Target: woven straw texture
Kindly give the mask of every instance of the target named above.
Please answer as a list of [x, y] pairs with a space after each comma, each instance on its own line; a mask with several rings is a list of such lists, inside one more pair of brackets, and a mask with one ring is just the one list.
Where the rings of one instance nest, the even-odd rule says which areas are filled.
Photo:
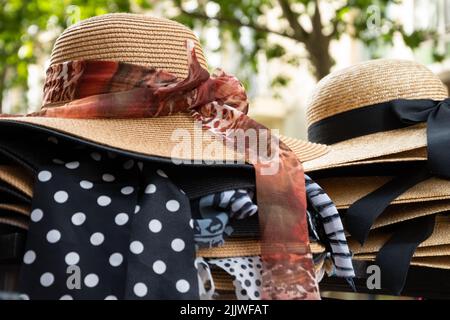
[[183, 25], [167, 19], [124, 13], [102, 15], [84, 20], [68, 28], [60, 35], [55, 44], [52, 52], [50, 65], [72, 60], [97, 60], [118, 61], [166, 70], [182, 78], [186, 77], [188, 68], [185, 41], [189, 39], [193, 40], [198, 59], [203, 67], [208, 68], [200, 43], [192, 31]]
[[14, 204], [0, 203], [0, 211], [2, 210], [14, 212], [21, 214], [25, 216], [29, 216], [30, 214], [30, 207], [25, 205]]
[[[398, 161], [410, 161], [418, 157], [413, 157], [405, 156], [405, 152], [417, 149], [422, 149], [427, 146], [426, 131], [426, 127], [423, 123], [410, 127], [358, 137], [331, 145], [330, 151], [322, 157], [313, 160], [304, 164], [305, 170], [309, 172], [330, 168], [348, 165], [378, 163]], [[424, 160], [422, 156], [418, 160]], [[386, 156], [390, 157], [384, 158]]]
[[[450, 256], [434, 256], [432, 257], [414, 257], [411, 261], [411, 265], [425, 267], [450, 270]], [[354, 258], [355, 260], [375, 260], [375, 255], [373, 255], [365, 259], [363, 259], [362, 256], [355, 256]]]
[[445, 269], [449, 270], [450, 268], [450, 256], [446, 256], [444, 257], [429, 257], [413, 258], [412, 263], [412, 265], [415, 265], [425, 267], [436, 268], [441, 269]]
[[26, 230], [28, 230], [28, 223], [20, 219], [5, 217], [0, 216], [0, 224], [4, 224], [20, 228]]
[[440, 200], [438, 201], [430, 201], [419, 203], [402, 204], [389, 206], [378, 219], [374, 222], [373, 229], [374, 229], [393, 224], [403, 221], [412, 219], [424, 216], [450, 211], [450, 200]]
[[[250, 239], [228, 238], [223, 246], [205, 249], [199, 249], [197, 252], [197, 256], [205, 258], [225, 258], [245, 256], [257, 256], [261, 254], [260, 240], [254, 239]], [[324, 246], [318, 243], [310, 243], [312, 253], [321, 253], [325, 251]]]
[[[395, 99], [428, 99], [441, 100], [447, 98], [448, 94], [447, 89], [440, 79], [424, 66], [415, 62], [399, 60], [380, 59], [361, 63], [332, 73], [320, 81], [311, 97], [308, 105], [307, 116], [308, 126], [324, 119], [343, 112]], [[305, 164], [305, 170], [311, 171], [340, 166], [346, 163], [357, 163], [362, 161], [366, 163], [379, 162], [386, 162], [378, 157], [389, 155], [399, 155], [398, 161], [410, 160], [399, 154], [407, 151], [426, 147], [426, 132], [424, 123], [411, 127], [376, 133], [355, 138], [333, 144], [330, 152], [324, 157]], [[391, 162], [396, 157], [391, 157]]]
[[[413, 256], [414, 257], [424, 257], [445, 256], [450, 256], [450, 245], [439, 245], [437, 246], [423, 247], [417, 248]], [[360, 254], [356, 256], [358, 260], [375, 259], [376, 255], [374, 254]]]
[[366, 106], [401, 98], [406, 99], [430, 99], [439, 100], [447, 97], [447, 90], [438, 77], [423, 65], [412, 61], [388, 59], [380, 59], [360, 63], [332, 73], [325, 77], [320, 81], [311, 97], [308, 106], [307, 115], [308, 127], [318, 121], [343, 112]]
[[[44, 118], [35, 117], [0, 119], [0, 121], [11, 122], [23, 122], [30, 123], [71, 135], [98, 144], [110, 147], [118, 150], [131, 152], [141, 155], [159, 156], [170, 158], [210, 160], [214, 161], [227, 160], [231, 161], [236, 159], [243, 161], [242, 156], [226, 148], [220, 140], [213, 136], [196, 128], [193, 118], [186, 114], [180, 114], [168, 117], [126, 120], [128, 119], [103, 120], [89, 119], [90, 120], [70, 119]], [[306, 161], [324, 154], [329, 150], [327, 146], [281, 136], [280, 139], [285, 142], [295, 153], [301, 161]], [[177, 140], [171, 138], [175, 130], [185, 130], [188, 134]], [[195, 137], [200, 133], [201, 140], [197, 141]], [[221, 151], [214, 153], [209, 150], [216, 150]]]
[[[107, 14], [82, 21], [64, 31], [55, 43], [51, 57], [51, 64], [74, 60], [113, 60], [166, 70], [184, 79], [188, 73], [187, 56], [184, 42], [189, 38], [194, 41], [198, 58], [203, 67], [208, 67], [200, 44], [192, 31], [177, 22], [164, 19], [132, 14]], [[194, 128], [194, 121], [190, 115], [175, 115], [153, 119], [136, 119], [92, 120], [37, 118], [32, 117], [0, 119], [0, 121], [16, 121], [30, 123], [52, 129], [96, 143], [118, 149], [134, 152], [139, 154], [184, 159], [215, 160], [225, 160], [242, 159], [231, 150], [225, 151], [221, 142], [205, 133], [202, 136], [204, 144], [194, 141], [195, 132], [200, 130]], [[328, 150], [326, 146], [314, 144], [291, 138], [282, 138], [303, 162], [324, 155]], [[171, 153], [179, 145], [179, 141], [170, 141], [175, 129], [186, 129], [190, 134], [190, 142], [187, 147], [188, 151], [180, 155]], [[220, 152], [204, 154], [204, 150], [223, 150]]]
[[[377, 177], [345, 177], [333, 178], [317, 179], [317, 183], [323, 188], [335, 203], [338, 209], [346, 209], [352, 204], [361, 198], [382, 186], [392, 178], [388, 177]], [[433, 177], [416, 185], [395, 199], [391, 204], [415, 203], [436, 200], [441, 200], [450, 199], [450, 181], [448, 180]]]
[[30, 197], [32, 196], [33, 180], [32, 176], [30, 175], [24, 170], [18, 167], [12, 166], [8, 166], [2, 165], [0, 168], [0, 180], [1, 180], [22, 192], [26, 195]]
[[[345, 149], [339, 150], [336, 149], [336, 145], [332, 145], [330, 149], [329, 155], [326, 154], [323, 156], [304, 163], [305, 172], [311, 172], [323, 169], [366, 165], [367, 164], [414, 161], [427, 161], [427, 151], [426, 147], [420, 147], [416, 149], [386, 155], [378, 156], [364, 160], [351, 160], [348, 158], [348, 154]], [[360, 158], [364, 156], [361, 154], [355, 154], [355, 158]], [[344, 161], [350, 161], [341, 163], [336, 159], [340, 159]]]
[[[351, 250], [355, 255], [359, 254], [368, 253], [375, 253], [379, 251], [385, 242], [389, 239], [391, 234], [381, 229], [372, 232], [363, 246], [362, 246], [350, 237], [348, 240], [348, 243]], [[424, 247], [450, 245], [450, 216], [436, 216], [436, 224], [432, 234], [430, 237], [419, 245], [419, 248]]]

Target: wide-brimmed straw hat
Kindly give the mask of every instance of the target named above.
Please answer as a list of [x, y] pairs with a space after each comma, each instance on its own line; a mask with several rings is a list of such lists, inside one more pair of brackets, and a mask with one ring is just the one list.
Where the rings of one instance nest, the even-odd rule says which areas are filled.
[[[50, 66], [73, 60], [95, 60], [118, 61], [168, 71], [181, 79], [188, 75], [188, 64], [185, 44], [187, 40], [193, 41], [199, 63], [207, 70], [207, 63], [198, 39], [190, 29], [174, 21], [140, 15], [120, 13], [121, 14], [108, 14], [87, 19], [66, 29], [57, 39], [51, 55]], [[176, 129], [186, 130], [192, 137], [196, 136], [193, 116], [186, 114], [177, 114], [169, 116], [154, 118], [126, 119], [76, 119], [41, 117], [12, 117], [0, 119], [0, 123], [11, 122], [25, 126], [35, 126], [71, 137], [81, 138], [82, 140], [121, 151], [125, 151], [139, 155], [172, 158], [174, 148], [180, 141], [171, 141], [171, 136]], [[223, 150], [223, 143], [212, 135], [204, 134], [201, 143], [196, 143], [192, 138], [190, 157], [181, 155], [177, 158], [192, 160], [229, 160], [242, 159], [233, 151], [228, 149], [226, 153], [203, 153], [209, 146], [209, 150]], [[286, 137], [280, 138], [298, 155], [301, 161], [313, 159], [327, 152], [326, 146]]]
[[327, 154], [304, 164], [305, 171], [312, 171], [349, 165], [401, 161], [426, 160], [427, 133], [425, 123], [399, 125], [395, 122], [390, 123], [391, 119], [391, 102], [399, 99], [416, 100], [442, 101], [448, 97], [447, 89], [440, 79], [424, 66], [412, 61], [381, 59], [361, 63], [329, 74], [319, 82], [309, 102], [307, 111], [308, 137], [310, 141], [330, 145], [331, 149]]

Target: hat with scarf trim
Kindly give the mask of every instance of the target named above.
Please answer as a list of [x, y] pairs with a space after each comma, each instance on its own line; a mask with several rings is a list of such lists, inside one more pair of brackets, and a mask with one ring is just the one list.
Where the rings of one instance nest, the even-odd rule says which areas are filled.
[[[1, 114], [0, 125], [32, 126], [128, 154], [168, 160], [177, 163], [231, 163], [242, 160], [254, 166], [261, 231], [261, 254], [263, 262], [262, 295], [263, 299], [320, 299], [314, 272], [306, 218], [305, 182], [301, 162], [320, 156], [328, 151], [326, 146], [279, 136], [247, 116], [248, 102], [244, 88], [236, 78], [220, 70], [210, 74], [200, 45], [192, 31], [174, 21], [131, 14], [109, 14], [88, 19], [68, 28], [57, 40], [53, 50], [45, 84], [43, 105], [40, 111], [22, 116]], [[249, 130], [250, 138], [239, 141], [240, 133], [246, 136]]]

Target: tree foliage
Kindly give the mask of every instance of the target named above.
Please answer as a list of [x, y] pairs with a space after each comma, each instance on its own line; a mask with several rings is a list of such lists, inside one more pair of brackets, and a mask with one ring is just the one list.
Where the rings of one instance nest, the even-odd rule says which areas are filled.
[[[418, 48], [426, 40], [437, 42], [437, 34], [431, 30], [415, 30], [409, 33], [404, 30], [403, 26], [389, 16], [389, 5], [401, 3], [401, 0], [270, 0], [173, 0], [174, 4], [179, 10], [178, 19], [183, 23], [193, 25], [198, 22], [205, 26], [219, 24], [222, 35], [229, 34], [236, 43], [240, 43], [243, 28], [251, 28], [254, 45], [250, 50], [241, 46], [242, 62], [256, 69], [257, 65], [256, 57], [258, 52], [265, 52], [268, 59], [284, 59], [284, 63], [299, 64], [298, 57], [287, 56], [284, 47], [267, 41], [269, 35], [274, 34], [294, 40], [305, 48], [312, 72], [318, 80], [328, 74], [334, 62], [330, 53], [330, 42], [334, 39], [339, 39], [345, 34], [360, 40], [367, 46], [374, 57], [378, 57], [380, 49], [392, 45], [395, 34], [399, 34], [403, 39], [406, 45], [414, 49]], [[279, 28], [268, 27], [266, 18], [269, 11], [278, 13]], [[332, 17], [324, 17], [322, 11], [323, 7], [331, 8], [335, 13]], [[434, 46], [433, 57], [438, 60], [443, 58], [443, 54], [437, 51], [438, 46]], [[286, 84], [286, 79], [281, 76], [282, 84]], [[214, 2], [215, 10], [208, 10]]]
[[[390, 5], [402, 0], [208, 0], [31, 0], [24, 1], [14, 0], [0, 0], [0, 111], [4, 92], [11, 88], [20, 87], [26, 90], [28, 74], [28, 64], [36, 62], [36, 57], [49, 54], [52, 43], [42, 43], [39, 36], [43, 33], [54, 30], [61, 30], [81, 19], [109, 12], [125, 12], [142, 11], [165, 3], [176, 9], [176, 14], [170, 16], [191, 27], [197, 26], [206, 27], [214, 26], [220, 28], [219, 36], [223, 45], [230, 41], [235, 43], [240, 50], [241, 65], [252, 72], [258, 69], [258, 54], [263, 52], [269, 60], [280, 59], [289, 64], [295, 65], [308, 60], [313, 74], [319, 79], [328, 74], [334, 62], [330, 53], [330, 42], [346, 34], [361, 40], [376, 57], [378, 49], [392, 44], [395, 34], [400, 34], [409, 48], [418, 48], [424, 40], [438, 41], [434, 31], [418, 30], [408, 33], [395, 21], [390, 18], [388, 13]], [[305, 48], [306, 56], [300, 57], [287, 51], [282, 44], [268, 41], [268, 37], [273, 34], [292, 40]], [[285, 86], [289, 81], [288, 77], [281, 74], [272, 79], [273, 86]], [[275, 28], [268, 25], [267, 16], [269, 12], [276, 12], [279, 23]], [[324, 16], [322, 10], [325, 5], [335, 13], [332, 17]], [[251, 39], [251, 46], [241, 45], [244, 34]], [[435, 50], [433, 57], [438, 60], [443, 58], [443, 54]], [[26, 98], [23, 94], [24, 104]]]
[[[43, 32], [57, 28], [62, 30], [68, 26], [82, 19], [110, 12], [127, 12], [131, 10], [132, 5], [143, 7], [150, 6], [146, 1], [112, 0], [27, 0], [23, 1], [17, 0], [0, 0], [0, 113], [4, 92], [9, 88], [20, 87], [27, 91], [28, 65], [35, 62], [37, 57], [43, 53], [47, 54], [53, 43], [43, 43], [39, 41], [39, 35]], [[27, 103], [26, 98], [23, 94], [23, 104]]]

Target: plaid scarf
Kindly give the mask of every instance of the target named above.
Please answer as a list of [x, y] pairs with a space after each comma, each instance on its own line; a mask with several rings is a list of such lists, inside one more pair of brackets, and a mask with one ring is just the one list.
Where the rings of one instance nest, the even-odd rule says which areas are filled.
[[[309, 243], [306, 213], [305, 181], [302, 166], [295, 154], [282, 142], [265, 127], [247, 116], [248, 102], [244, 88], [238, 80], [220, 70], [211, 75], [198, 63], [192, 41], [187, 41], [189, 73], [185, 80], [178, 80], [176, 76], [165, 71], [118, 62], [104, 61], [72, 61], [50, 66], [48, 70], [44, 91], [44, 106], [41, 111], [25, 116], [88, 119], [124, 118], [141, 118], [167, 116], [181, 112], [189, 113], [201, 124], [203, 129], [221, 139], [227, 146], [231, 145], [239, 153], [245, 156], [246, 161], [255, 167], [257, 194], [262, 240], [261, 248], [263, 264], [262, 299], [320, 299], [318, 288], [313, 269], [313, 263]], [[258, 133], [254, 144], [246, 143], [240, 146], [236, 141], [235, 130], [254, 130]], [[277, 167], [276, 173], [266, 174], [269, 167]], [[261, 155], [261, 149], [265, 152], [270, 158]]]

